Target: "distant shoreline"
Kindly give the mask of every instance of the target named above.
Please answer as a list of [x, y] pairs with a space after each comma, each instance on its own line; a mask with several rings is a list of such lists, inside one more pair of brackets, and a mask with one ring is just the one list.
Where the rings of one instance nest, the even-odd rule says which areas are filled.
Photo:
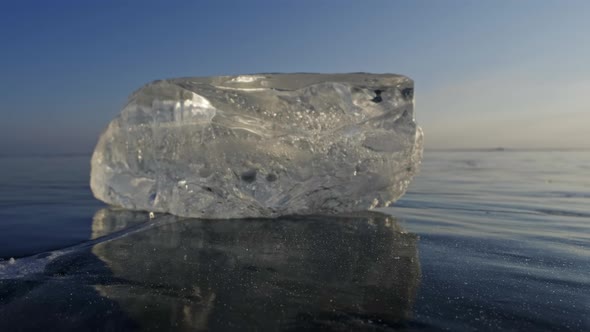
[[428, 152], [567, 152], [586, 151], [590, 151], [590, 147], [586, 148], [505, 148], [500, 148], [427, 148], [423, 151]]

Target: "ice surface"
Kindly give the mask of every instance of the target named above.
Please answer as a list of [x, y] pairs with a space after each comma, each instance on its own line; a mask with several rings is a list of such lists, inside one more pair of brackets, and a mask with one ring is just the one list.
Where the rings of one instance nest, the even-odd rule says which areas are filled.
[[106, 203], [131, 209], [171, 213], [179, 216], [213, 218], [270, 217], [293, 214], [331, 214], [386, 206], [403, 195], [420, 162], [422, 153], [422, 133], [413, 118], [413, 81], [401, 75], [356, 73], [352, 74], [267, 74], [198, 78], [184, 78], [156, 81], [146, 85], [134, 93], [120, 114], [108, 126], [101, 136], [92, 157], [91, 187], [95, 196]]
[[[383, 331], [406, 325], [412, 315], [421, 281], [421, 272], [418, 236], [403, 229], [395, 217], [371, 212], [350, 213], [343, 216], [295, 216], [272, 219], [216, 220], [181, 218], [167, 214], [156, 214], [150, 221], [148, 213], [108, 208], [95, 213], [92, 229], [110, 235], [72, 247], [31, 257], [20, 258], [3, 270], [0, 262], [0, 331], [37, 331], [40, 326], [57, 331], [145, 331], [233, 331], [245, 328], [267, 331]], [[121, 229], [121, 225], [138, 225], [130, 228]]]

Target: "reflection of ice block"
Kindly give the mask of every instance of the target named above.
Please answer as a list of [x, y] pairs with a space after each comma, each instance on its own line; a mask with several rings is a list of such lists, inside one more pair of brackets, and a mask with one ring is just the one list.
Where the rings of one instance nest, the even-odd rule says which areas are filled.
[[121, 209], [101, 209], [95, 213], [93, 220], [91, 239], [95, 239], [120, 231], [125, 230], [129, 228], [148, 221], [149, 217], [147, 213], [142, 213]]
[[385, 206], [398, 199], [405, 191], [421, 160], [422, 148], [422, 133], [413, 118], [413, 82], [406, 77], [389, 74], [267, 74], [230, 77], [186, 78], [152, 82], [135, 92], [119, 116], [112, 121], [100, 138], [92, 158], [91, 187], [95, 196], [106, 203], [130, 209], [172, 213], [179, 216], [216, 218], [269, 217], [294, 214], [322, 214], [361, 210]]
[[[244, 327], [263, 330], [302, 329], [368, 329], [385, 324], [397, 324], [409, 318], [420, 278], [416, 235], [402, 231], [394, 218], [380, 214], [366, 212], [344, 217], [295, 217], [272, 220], [177, 220], [171, 215], [158, 216], [154, 221], [164, 225], [96, 245], [92, 251], [111, 271], [118, 283], [95, 286], [101, 295], [117, 302], [128, 315], [144, 327], [158, 326], [163, 329], [194, 329], [229, 330]], [[124, 224], [131, 215], [118, 211], [104, 210], [101, 215]]]

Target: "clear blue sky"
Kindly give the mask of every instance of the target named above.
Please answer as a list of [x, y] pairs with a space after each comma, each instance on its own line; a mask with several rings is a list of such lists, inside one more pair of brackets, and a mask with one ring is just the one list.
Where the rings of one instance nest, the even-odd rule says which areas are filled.
[[590, 147], [590, 1], [559, 0], [431, 1], [335, 1], [300, 0], [296, 1], [60, 1], [2, 1], [0, 8], [0, 154], [91, 152], [99, 133], [118, 112], [129, 94], [144, 83], [161, 78], [264, 72], [392, 72], [411, 76], [416, 82], [416, 118], [425, 129], [427, 148], [477, 147]]

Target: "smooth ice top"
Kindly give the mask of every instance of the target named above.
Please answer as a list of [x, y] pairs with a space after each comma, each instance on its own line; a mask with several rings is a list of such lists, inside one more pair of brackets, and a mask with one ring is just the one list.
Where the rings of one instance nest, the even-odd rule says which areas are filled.
[[110, 204], [132, 209], [166, 212], [182, 216], [214, 218], [271, 217], [288, 214], [324, 214], [366, 209], [388, 205], [403, 194], [421, 159], [422, 135], [413, 118], [413, 81], [401, 75], [356, 73], [352, 74], [266, 74], [161, 80], [148, 84], [134, 93], [120, 115], [112, 121], [101, 136], [92, 158], [91, 187], [96, 197]]
[[306, 73], [284, 74], [274, 74], [262, 74], [231, 76], [207, 77], [182, 78], [169, 80], [170, 82], [177, 83], [209, 84], [221, 88], [244, 90], [265, 89], [271, 89], [287, 91], [292, 91], [301, 89], [311, 85], [327, 82], [336, 82], [363, 87], [373, 87], [397, 85], [405, 82], [409, 82], [408, 88], [412, 88], [413, 82], [404, 76], [392, 74], [370, 74], [362, 73], [340, 74], [314, 74]]

